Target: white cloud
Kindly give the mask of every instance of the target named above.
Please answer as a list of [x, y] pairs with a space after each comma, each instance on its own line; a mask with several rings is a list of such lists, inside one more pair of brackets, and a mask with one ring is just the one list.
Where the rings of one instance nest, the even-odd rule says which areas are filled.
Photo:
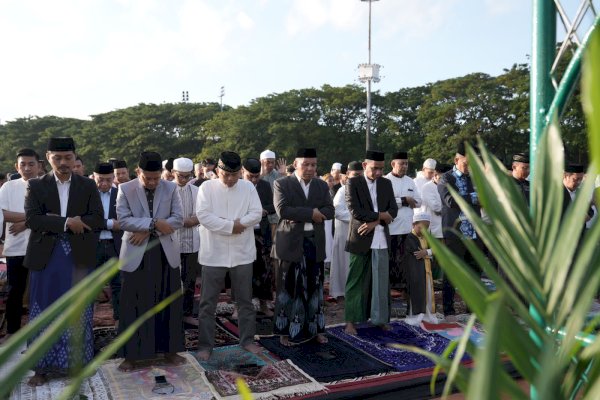
[[[457, 0], [431, 0], [427, 1], [419, 0], [384, 0], [372, 3], [372, 18], [373, 30], [387, 36], [391, 36], [400, 33], [407, 39], [427, 36], [437, 30], [442, 24], [450, 19], [452, 14], [451, 10]], [[368, 17], [368, 3], [356, 0], [294, 0], [287, 17], [286, 22], [287, 31], [291, 36], [328, 27], [338, 30], [359, 32], [366, 29]]]
[[522, 2], [518, 0], [485, 0], [486, 9], [489, 14], [497, 16], [507, 14], [518, 8], [522, 6]]
[[245, 30], [249, 30], [254, 28], [255, 24], [254, 20], [244, 12], [243, 11], [239, 11], [236, 17], [236, 20], [238, 24], [241, 28]]

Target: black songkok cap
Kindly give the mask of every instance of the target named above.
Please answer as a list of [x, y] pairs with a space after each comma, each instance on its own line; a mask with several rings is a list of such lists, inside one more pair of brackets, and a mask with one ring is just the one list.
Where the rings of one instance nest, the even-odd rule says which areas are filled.
[[56, 137], [54, 138], [50, 138], [48, 142], [47, 151], [75, 151], [75, 143], [71, 137]]
[[454, 167], [451, 165], [447, 164], [437, 163], [436, 166], [435, 171], [439, 173], [444, 173], [452, 169]]
[[408, 153], [404, 151], [400, 151], [392, 154], [392, 160], [403, 159], [408, 159]]
[[296, 155], [297, 158], [317, 158], [317, 153], [315, 148], [301, 148], [303, 149], [298, 149]]
[[529, 154], [527, 153], [518, 153], [513, 155], [512, 160], [514, 162], [518, 162], [530, 164]]
[[361, 162], [357, 161], [351, 161], [348, 165], [347, 167], [348, 171], [363, 171], [363, 167]]
[[[460, 142], [457, 148], [457, 154], [459, 154], [463, 156], [467, 156], [467, 152], [465, 142]], [[480, 153], [478, 146], [474, 144], [471, 144], [471, 146], [476, 155], [479, 155]]]
[[570, 173], [584, 173], [585, 171], [584, 166], [579, 164], [570, 164], [565, 167], [565, 172]]
[[253, 174], [260, 173], [261, 169], [261, 164], [259, 160], [254, 158], [247, 158], [244, 163], [243, 166], [247, 171]]
[[215, 161], [214, 160], [210, 158], [205, 158], [201, 163], [202, 166], [204, 167], [210, 165], [216, 165]]
[[123, 168], [127, 168], [127, 164], [125, 160], [115, 160], [112, 164], [114, 169]]
[[238, 172], [241, 168], [241, 161], [240, 157], [236, 152], [226, 151], [221, 153], [219, 161], [217, 167], [227, 172]]
[[346, 174], [348, 170], [348, 167], [346, 165], [342, 165], [341, 170], [340, 169], [341, 174]]
[[170, 172], [171, 172], [173, 168], [173, 164], [175, 159], [173, 158], [168, 158], [164, 168]]
[[114, 169], [112, 164], [110, 163], [97, 163], [94, 169], [94, 172], [98, 174], [112, 174]]
[[140, 155], [140, 159], [138, 165], [142, 170], [151, 172], [158, 171], [162, 170], [162, 159], [159, 153], [155, 152], [142, 152]]
[[385, 154], [382, 152], [370, 150], [369, 150], [366, 152], [365, 159], [375, 161], [384, 161], [385, 159]]

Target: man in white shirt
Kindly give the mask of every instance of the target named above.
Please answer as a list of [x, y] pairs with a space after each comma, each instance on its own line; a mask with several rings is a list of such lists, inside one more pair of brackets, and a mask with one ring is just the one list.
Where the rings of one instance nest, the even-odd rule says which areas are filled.
[[[346, 201], [346, 185], [342, 185], [335, 195], [333, 202], [335, 210], [335, 226], [333, 244], [333, 249], [331, 259], [329, 296], [335, 299], [340, 297], [343, 298], [345, 294], [345, 289], [349, 266], [349, 253], [345, 250], [351, 216]], [[363, 164], [357, 161], [353, 161], [348, 164], [347, 175], [348, 179], [363, 175]]]
[[407, 152], [400, 151], [393, 154], [391, 163], [392, 171], [384, 177], [391, 181], [393, 187], [395, 199], [398, 207], [398, 213], [396, 217], [389, 227], [391, 238], [390, 271], [390, 282], [393, 287], [403, 289], [406, 285], [405, 269], [403, 260], [404, 254], [404, 241], [412, 229], [412, 222], [414, 214], [414, 209], [421, 207], [421, 196], [413, 180], [406, 175], [408, 170], [408, 156]]
[[414, 179], [415, 185], [421, 194], [422, 187], [433, 178], [437, 162], [433, 159], [429, 158], [424, 161], [422, 170], [420, 171]]
[[444, 237], [443, 232], [441, 212], [442, 210], [442, 201], [437, 186], [442, 174], [452, 169], [452, 166], [446, 164], [436, 163], [435, 172], [433, 178], [428, 182], [424, 184], [421, 190], [422, 204], [419, 212], [424, 213], [430, 216], [429, 230], [433, 236], [440, 239]]
[[201, 225], [200, 232], [201, 247], [199, 253], [199, 262], [202, 266], [202, 289], [199, 310], [198, 359], [209, 360], [214, 344], [216, 306], [219, 294], [224, 286], [226, 273], [229, 273], [238, 309], [240, 334], [240, 345], [249, 352], [256, 353], [262, 351], [253, 341], [255, 330], [255, 312], [252, 300], [252, 285], [253, 263], [256, 258], [256, 250], [253, 226], [261, 222], [263, 211], [257, 191], [251, 182], [240, 179], [241, 161], [239, 155], [233, 152], [222, 152], [218, 164], [218, 180], [207, 181], [200, 186], [197, 201], [197, 216]]
[[192, 317], [196, 280], [200, 275], [200, 266], [198, 263], [198, 252], [200, 247], [199, 224], [196, 214], [196, 203], [198, 191], [198, 187], [187, 183], [194, 177], [192, 172], [194, 164], [192, 160], [187, 158], [178, 158], [174, 160], [172, 172], [182, 204], [183, 214], [183, 226], [175, 231], [174, 238], [179, 244], [180, 248], [181, 266], [181, 277], [183, 284], [184, 291], [183, 306], [183, 318]]
[[6, 182], [0, 189], [0, 206], [3, 218], [6, 223], [5, 240], [3, 254], [6, 258], [8, 278], [8, 296], [6, 307], [7, 333], [4, 338], [0, 339], [0, 343], [6, 340], [20, 329], [24, 294], [28, 278], [28, 270], [22, 265], [26, 253], [30, 232], [25, 226], [25, 216], [24, 203], [28, 179], [36, 178], [39, 170], [39, 156], [34, 150], [25, 148], [17, 151], [17, 161], [15, 167], [22, 178]]

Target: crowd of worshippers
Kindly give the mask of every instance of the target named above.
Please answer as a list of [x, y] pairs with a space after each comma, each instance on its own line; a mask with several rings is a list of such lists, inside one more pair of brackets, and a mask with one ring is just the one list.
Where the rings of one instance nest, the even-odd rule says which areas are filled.
[[[158, 152], [143, 151], [133, 172], [123, 160], [113, 159], [96, 164], [88, 179], [72, 138], [50, 138], [44, 160], [33, 149], [20, 149], [16, 155], [16, 173], [0, 189], [1, 217], [6, 223], [4, 250], [8, 269], [9, 291], [6, 312], [8, 338], [21, 327], [24, 294], [29, 284], [29, 319], [34, 319], [94, 269], [115, 257], [120, 260], [120, 271], [110, 282], [113, 316], [121, 333], [155, 305], [178, 291], [184, 294], [142, 325], [120, 350], [120, 371], [133, 371], [142, 360], [161, 359], [175, 365], [185, 362], [178, 352], [184, 351], [184, 319], [198, 318], [198, 359], [209, 360], [215, 343], [215, 314], [221, 291], [229, 284], [239, 326], [240, 347], [254, 353], [262, 351], [254, 341], [257, 310], [273, 319], [273, 329], [283, 345], [290, 346], [313, 340], [320, 344], [327, 343], [324, 290], [326, 269], [329, 265], [329, 300], [345, 302], [346, 333], [356, 335], [357, 324], [368, 323], [387, 331], [391, 315], [391, 288], [406, 294], [408, 322], [437, 321], [436, 315], [453, 316], [455, 287], [443, 277], [443, 310], [436, 310], [434, 296], [435, 258], [423, 232], [428, 231], [461, 258], [474, 265], [462, 239], [472, 240], [478, 247], [483, 247], [475, 229], [450, 193], [450, 187], [486, 219], [469, 173], [469, 161], [463, 144], [455, 152], [453, 166], [427, 159], [415, 179], [410, 178], [408, 152], [388, 153], [392, 165], [386, 165], [384, 152], [367, 151], [362, 161], [333, 164], [330, 172], [319, 177], [317, 149], [299, 148], [291, 165], [268, 149], [255, 158], [242, 159], [235, 152], [223, 151], [215, 161], [208, 159], [196, 164], [189, 158], [163, 159]], [[30, 385], [42, 385], [53, 373], [64, 373], [75, 359], [88, 363], [93, 356], [93, 305], [89, 305], [75, 325], [68, 329], [36, 365]], [[509, 171], [525, 200], [529, 201], [529, 155], [515, 154]], [[564, 210], [573, 202], [585, 174], [581, 165], [567, 165], [564, 174]], [[597, 209], [590, 198], [587, 228], [597, 219]], [[73, 348], [70, 338], [76, 331], [83, 336], [83, 348]], [[194, 304], [197, 279], [200, 283], [199, 304]], [[45, 161], [51, 170], [43, 170]]]

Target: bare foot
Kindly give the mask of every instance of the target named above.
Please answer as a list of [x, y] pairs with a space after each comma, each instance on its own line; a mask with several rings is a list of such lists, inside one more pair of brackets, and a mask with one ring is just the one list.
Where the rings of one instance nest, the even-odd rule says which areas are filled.
[[166, 361], [167, 362], [172, 365], [181, 365], [185, 363], [186, 359], [176, 353], [165, 353], [164, 357]]
[[262, 352], [262, 348], [257, 345], [254, 343], [250, 343], [241, 347], [245, 350], [253, 354], [258, 354]]
[[267, 317], [273, 317], [274, 315], [273, 311], [269, 309], [268, 305], [267, 305], [266, 301], [260, 301], [260, 312], [264, 314]]
[[34, 376], [33, 376], [29, 379], [28, 384], [29, 386], [36, 387], [44, 385], [47, 381], [46, 375], [39, 373], [36, 372]]
[[13, 335], [11, 334], [6, 334], [4, 337], [0, 338], [0, 345], [2, 345]]
[[357, 331], [353, 323], [347, 322], [345, 327], [344, 332], [349, 335], [355, 336], [357, 335]]
[[294, 346], [294, 343], [290, 342], [288, 336], [280, 336], [280, 344], [284, 346], [289, 347]]
[[392, 329], [390, 325], [386, 323], [384, 324], [380, 324], [376, 326], [384, 331], [391, 331]]
[[119, 370], [123, 372], [129, 372], [135, 369], [136, 363], [135, 365], [135, 361], [125, 359], [118, 367]]
[[201, 350], [203, 351], [198, 351], [196, 354], [197, 359], [201, 361], [208, 361], [211, 355], [211, 351], [209, 350]]
[[238, 320], [238, 312], [237, 307], [234, 307], [234, 310], [232, 314], [231, 319], [236, 320]]
[[318, 334], [315, 339], [319, 344], [324, 344], [328, 343], [328, 338], [324, 335], [326, 334]]

